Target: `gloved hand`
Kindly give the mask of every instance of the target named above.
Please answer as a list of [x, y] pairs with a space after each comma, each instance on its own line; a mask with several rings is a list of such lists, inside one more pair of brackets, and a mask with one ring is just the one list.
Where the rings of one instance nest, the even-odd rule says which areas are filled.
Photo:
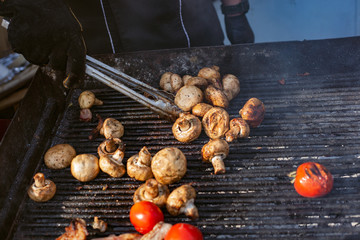
[[249, 43], [253, 43], [254, 41], [254, 34], [251, 28], [245, 15], [246, 14], [241, 14], [243, 15], [231, 16], [225, 16], [225, 23], [226, 31], [229, 41], [233, 44]]
[[26, 59], [30, 62], [37, 65], [47, 65], [56, 70], [65, 78], [64, 83], [64, 87], [76, 87], [83, 78], [85, 71], [85, 61], [86, 49], [84, 40], [82, 36], [82, 28], [75, 16], [66, 4], [61, 0], [1, 0], [0, 11], [0, 15], [10, 19], [10, 23], [8, 29], [8, 39], [14, 51], [23, 54]]

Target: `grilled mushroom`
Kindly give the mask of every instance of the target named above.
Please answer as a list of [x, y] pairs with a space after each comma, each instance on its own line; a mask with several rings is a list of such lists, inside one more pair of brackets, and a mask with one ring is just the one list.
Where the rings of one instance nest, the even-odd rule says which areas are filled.
[[205, 79], [216, 88], [221, 89], [222, 89], [221, 83], [220, 80], [221, 77], [219, 71], [219, 67], [215, 66], [210, 67], [212, 68], [208, 67], [202, 68], [198, 73], [198, 77], [201, 77]]
[[192, 107], [201, 102], [202, 102], [203, 98], [203, 93], [200, 89], [195, 86], [182, 86], [184, 87], [180, 88], [175, 97], [174, 101], [177, 106], [184, 111], [189, 111], [193, 108]]
[[162, 184], [158, 182], [154, 179], [148, 179], [145, 183], [140, 186], [135, 192], [133, 198], [134, 203], [136, 203], [142, 201], [147, 201], [152, 202], [161, 208], [165, 205], [170, 192], [167, 186]]
[[250, 98], [239, 112], [240, 116], [247, 122], [250, 127], [255, 128], [259, 126], [260, 125], [264, 118], [265, 112], [265, 107], [263, 103], [263, 102], [256, 98]]
[[249, 137], [250, 132], [250, 128], [246, 121], [244, 119], [240, 118], [235, 118], [230, 121], [230, 130], [225, 134], [227, 143], [228, 142], [231, 142], [236, 139], [239, 138], [245, 138]]
[[217, 107], [213, 107], [205, 114], [202, 120], [203, 127], [206, 134], [212, 139], [222, 138], [229, 129], [229, 115], [224, 109]]
[[86, 227], [86, 221], [80, 218], [75, 218], [77, 219], [72, 220], [69, 226], [65, 228], [65, 233], [56, 239], [57, 240], [86, 240], [86, 236], [88, 236], [88, 233]]
[[231, 101], [240, 91], [240, 83], [238, 79], [235, 75], [230, 74], [226, 74], [223, 78], [222, 81], [223, 87], [223, 91], [229, 101]]
[[128, 159], [127, 164], [127, 173], [130, 177], [140, 181], [145, 181], [153, 177], [153, 174], [151, 168], [151, 164], [152, 158], [150, 153], [146, 147], [144, 146], [140, 151], [138, 154], [134, 155]]
[[209, 162], [213, 164], [215, 174], [221, 174], [225, 173], [225, 165], [223, 161], [228, 155], [229, 151], [229, 146], [227, 142], [225, 140], [221, 139], [215, 139], [210, 141], [204, 145], [201, 151], [202, 154], [202, 158], [204, 162]]
[[168, 92], [174, 93], [176, 92], [184, 85], [183, 80], [178, 74], [175, 74], [171, 72], [164, 72], [166, 73], [162, 74], [160, 81], [160, 88]]
[[187, 161], [185, 156], [182, 151], [177, 148], [172, 147], [170, 148], [165, 148], [156, 153], [151, 163], [151, 168], [155, 178], [160, 183], [168, 185], [176, 182], [180, 180], [185, 174], [187, 170]]
[[190, 75], [185, 75], [182, 77], [184, 85], [187, 85], [187, 81], [191, 78], [193, 77]]
[[78, 155], [72, 160], [71, 165], [71, 172], [73, 176], [74, 177], [78, 180], [82, 182], [85, 182], [93, 180], [98, 174], [100, 170], [99, 166], [98, 159], [97, 157], [91, 154], [81, 154], [79, 155]]
[[105, 232], [107, 229], [107, 223], [104, 221], [100, 219], [96, 216], [94, 218], [94, 222], [92, 224], [93, 229], [97, 229], [101, 232]]
[[88, 90], [87, 91], [83, 91], [80, 95], [78, 99], [79, 104], [81, 109], [90, 109], [92, 106], [97, 105], [103, 105], [103, 102], [100, 100], [96, 98], [94, 93]]
[[170, 84], [173, 92], [177, 92], [184, 84], [182, 78], [177, 74], [172, 74], [170, 77]]
[[34, 183], [32, 184], [28, 190], [28, 194], [30, 198], [34, 201], [39, 202], [45, 202], [51, 199], [55, 194], [56, 190], [56, 186], [52, 180], [46, 179], [45, 178], [43, 173], [38, 173], [34, 175], [33, 180], [34, 178]]
[[218, 89], [211, 85], [209, 85], [205, 90], [204, 92], [205, 98], [208, 102], [212, 103], [213, 106], [221, 107], [223, 108], [227, 108], [229, 105], [229, 101], [228, 99], [222, 90]]
[[208, 84], [207, 80], [201, 77], [192, 77], [188, 79], [187, 80], [185, 85], [189, 85], [188, 86], [192, 85], [197, 87], [203, 90], [208, 86]]
[[180, 113], [180, 117], [176, 120], [172, 127], [172, 131], [174, 136], [178, 141], [183, 142], [190, 142], [198, 138], [201, 133], [202, 128], [201, 125], [201, 121], [195, 116], [191, 114], [187, 113]]
[[76, 151], [75, 150], [71, 145], [67, 144], [58, 144], [48, 149], [44, 156], [44, 161], [46, 166], [51, 169], [62, 169], [70, 166], [70, 164], [72, 160], [76, 155]]
[[125, 167], [122, 161], [124, 158], [125, 152], [124, 154], [125, 148], [125, 147], [122, 141], [118, 138], [109, 138], [111, 139], [107, 139], [100, 144], [98, 148], [98, 154], [100, 158], [99, 161], [99, 166], [102, 171], [108, 174], [112, 177], [122, 177], [125, 173], [126, 172]]
[[192, 109], [192, 114], [199, 117], [203, 117], [207, 111], [209, 111], [213, 106], [206, 103], [199, 103], [195, 105]]
[[198, 210], [194, 203], [196, 197], [196, 193], [195, 189], [191, 186], [187, 184], [179, 187], [172, 191], [169, 196], [167, 200], [166, 207], [168, 211], [171, 215], [176, 216], [181, 214], [185, 214], [188, 217], [194, 220], [198, 218], [199, 217]]
[[124, 128], [122, 124], [117, 120], [113, 118], [107, 118], [103, 123], [103, 125], [101, 129], [100, 128], [100, 133], [102, 136], [103, 134], [106, 139], [113, 138], [120, 138], [123, 136], [124, 132]]

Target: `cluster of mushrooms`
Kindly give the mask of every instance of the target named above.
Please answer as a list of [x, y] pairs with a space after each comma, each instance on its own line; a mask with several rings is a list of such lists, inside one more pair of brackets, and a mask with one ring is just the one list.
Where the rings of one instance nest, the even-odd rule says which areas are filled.
[[199, 137], [203, 128], [210, 141], [204, 145], [201, 151], [203, 161], [212, 163], [215, 174], [221, 174], [225, 173], [224, 159], [228, 156], [229, 150], [228, 142], [231, 142], [238, 138], [247, 138], [250, 133], [250, 127], [254, 128], [260, 125], [264, 118], [265, 110], [264, 104], [257, 98], [250, 98], [239, 112], [240, 117], [236, 118], [230, 120], [229, 114], [225, 109], [229, 106], [229, 102], [240, 93], [240, 83], [237, 77], [231, 74], [226, 74], [221, 78], [219, 66], [201, 68], [196, 76], [185, 75], [182, 77], [175, 73], [165, 72], [161, 77], [159, 86], [165, 91], [175, 94], [175, 104], [184, 111], [174, 123], [172, 129], [173, 135], [178, 141], [187, 143], [193, 141]]

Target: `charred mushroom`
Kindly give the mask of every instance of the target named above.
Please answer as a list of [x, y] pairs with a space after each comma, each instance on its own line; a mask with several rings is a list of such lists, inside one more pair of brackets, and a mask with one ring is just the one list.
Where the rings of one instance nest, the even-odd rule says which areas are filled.
[[194, 220], [198, 218], [199, 217], [198, 210], [194, 203], [196, 197], [196, 193], [195, 189], [191, 186], [187, 184], [179, 187], [172, 191], [167, 200], [166, 207], [168, 211], [171, 215], [176, 216], [181, 214], [185, 214], [188, 217]]
[[195, 116], [191, 114], [187, 113], [180, 113], [180, 117], [176, 120], [172, 127], [172, 131], [174, 136], [178, 141], [183, 142], [190, 142], [198, 138], [201, 133], [202, 128], [201, 123], [201, 121]]
[[107, 223], [104, 221], [100, 219], [96, 216], [94, 218], [94, 222], [92, 224], [93, 229], [97, 229], [101, 232], [105, 232], [107, 229]]
[[105, 136], [104, 137], [107, 139], [112, 138], [120, 138], [123, 136], [124, 132], [124, 128], [122, 124], [117, 120], [113, 118], [107, 118], [103, 123], [102, 127], [100, 130], [100, 134]]
[[154, 179], [149, 179], [143, 184], [135, 191], [133, 199], [134, 203], [136, 203], [142, 201], [147, 201], [152, 202], [161, 208], [162, 207], [166, 204], [167, 199], [170, 193], [168, 187], [158, 182]]
[[184, 87], [180, 88], [175, 97], [174, 101], [177, 106], [184, 111], [189, 111], [193, 108], [192, 107], [201, 102], [202, 102], [203, 98], [203, 93], [198, 87], [194, 86], [182, 86]]
[[203, 90], [208, 86], [208, 84], [207, 80], [201, 77], [192, 77], [188, 79], [185, 85], [191, 86], [189, 85], [195, 86]]
[[202, 158], [204, 162], [209, 162], [213, 164], [215, 174], [221, 174], [225, 173], [225, 165], [223, 160], [228, 156], [229, 150], [229, 146], [227, 142], [225, 140], [221, 139], [215, 139], [210, 141], [204, 145], [201, 151], [202, 155]]
[[220, 81], [221, 75], [220, 77], [219, 68], [216, 66], [214, 66], [210, 68], [208, 67], [202, 68], [198, 73], [198, 77], [201, 77], [205, 79], [216, 88], [221, 89], [222, 89], [221, 83]]
[[163, 184], [168, 185], [176, 182], [180, 180], [185, 174], [187, 170], [187, 161], [185, 155], [177, 148], [172, 147], [168, 148], [165, 148], [156, 153], [151, 163], [151, 168], [155, 178], [159, 182]]
[[228, 99], [222, 90], [218, 89], [211, 85], [207, 87], [204, 92], [205, 98], [208, 102], [212, 103], [213, 106], [221, 107], [223, 108], [227, 108], [229, 105], [229, 101]]
[[74, 148], [71, 145], [67, 144], [58, 144], [48, 149], [44, 156], [44, 161], [46, 166], [51, 169], [62, 169], [70, 166], [72, 159], [76, 156], [76, 152]]
[[263, 103], [263, 102], [256, 98], [252, 98], [247, 101], [243, 107], [239, 112], [240, 116], [247, 122], [250, 127], [255, 128], [259, 126], [263, 120], [264, 119], [265, 111], [265, 107]]
[[245, 138], [249, 137], [250, 132], [250, 128], [246, 121], [244, 119], [240, 118], [235, 118], [230, 121], [230, 130], [225, 134], [227, 143], [228, 142], [231, 142], [236, 139], [239, 138]]
[[86, 228], [86, 224], [85, 220], [81, 219], [82, 218], [79, 218], [72, 220], [69, 226], [65, 228], [65, 233], [56, 239], [57, 240], [86, 240], [86, 236], [88, 236], [88, 233]]
[[230, 74], [226, 74], [223, 78], [222, 81], [223, 87], [223, 91], [229, 101], [231, 101], [240, 91], [240, 83], [238, 78], [234, 75]]
[[151, 168], [151, 164], [152, 158], [150, 153], [146, 147], [144, 146], [140, 151], [138, 154], [134, 155], [128, 159], [127, 164], [127, 173], [130, 177], [140, 181], [145, 181], [153, 177], [153, 174]]
[[122, 161], [124, 159], [124, 155], [125, 147], [122, 141], [118, 138], [109, 138], [111, 139], [107, 139], [100, 144], [98, 148], [98, 154], [100, 158], [99, 161], [99, 166], [102, 171], [106, 173], [112, 177], [122, 177], [125, 173], [126, 172], [125, 167]]
[[192, 109], [192, 114], [199, 117], [203, 117], [207, 111], [209, 111], [213, 106], [206, 103], [199, 103], [195, 105]]
[[98, 174], [100, 170], [99, 166], [98, 159], [97, 157], [91, 154], [81, 154], [79, 155], [78, 155], [72, 160], [71, 165], [71, 172], [73, 176], [74, 177], [78, 180], [82, 182], [85, 182], [93, 180]]
[[30, 198], [34, 201], [39, 202], [45, 202], [51, 199], [55, 194], [56, 190], [56, 186], [52, 180], [46, 179], [45, 178], [43, 173], [38, 173], [34, 175], [33, 180], [34, 178], [34, 183], [32, 184], [28, 190], [28, 194]]
[[229, 129], [229, 114], [223, 109], [218, 107], [214, 107], [208, 111], [204, 116], [202, 120], [203, 127], [205, 132], [211, 139], [215, 139], [222, 138]]
[[93, 92], [86, 90], [88, 91], [83, 91], [80, 95], [78, 99], [79, 104], [81, 109], [90, 109], [92, 106], [97, 105], [103, 105], [103, 102], [95, 97], [95, 95]]

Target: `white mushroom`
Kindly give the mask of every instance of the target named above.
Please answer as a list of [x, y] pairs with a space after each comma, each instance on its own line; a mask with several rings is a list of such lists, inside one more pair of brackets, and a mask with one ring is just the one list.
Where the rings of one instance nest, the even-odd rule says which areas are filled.
[[172, 191], [167, 200], [166, 207], [168, 211], [171, 215], [176, 216], [181, 214], [185, 214], [188, 217], [194, 220], [198, 218], [199, 217], [198, 210], [194, 203], [196, 197], [196, 193], [195, 189], [191, 186], [187, 184], [179, 187]]
[[223, 160], [228, 156], [229, 150], [229, 146], [227, 142], [225, 140], [221, 139], [216, 139], [212, 140], [212, 138], [208, 143], [204, 145], [201, 151], [202, 155], [202, 158], [204, 162], [209, 162], [213, 164], [215, 174], [221, 174], [225, 173], [225, 165]]
[[178, 141], [183, 142], [189, 142], [193, 141], [198, 138], [201, 133], [202, 128], [201, 123], [201, 121], [195, 116], [191, 114], [187, 113], [180, 113], [180, 117], [177, 119], [173, 125], [172, 130], [174, 136]]
[[34, 182], [30, 187], [28, 190], [28, 194], [30, 198], [34, 201], [39, 202], [45, 202], [51, 199], [55, 195], [56, 191], [56, 186], [52, 180], [46, 179], [45, 178], [43, 173], [38, 173], [32, 178], [34, 178]]
[[120, 138], [123, 136], [124, 132], [124, 128], [122, 124], [117, 120], [113, 118], [107, 118], [103, 123], [102, 127], [100, 130], [100, 134], [105, 136], [104, 137], [107, 139], [112, 138]]
[[98, 159], [97, 157], [91, 154], [82, 154], [78, 155], [72, 160], [71, 165], [71, 172], [74, 177], [78, 180], [82, 182], [85, 182], [90, 181], [96, 178], [96, 177], [100, 171]]
[[199, 103], [203, 101], [203, 93], [198, 87], [194, 86], [182, 86], [184, 87], [180, 88], [175, 97], [174, 101], [177, 106], [184, 111], [189, 112], [192, 108], [192, 107]]
[[86, 90], [81, 93], [78, 99], [79, 104], [81, 109], [90, 109], [92, 106], [97, 105], [103, 105], [103, 102], [100, 100], [96, 98], [94, 93], [88, 90]]
[[62, 169], [70, 166], [72, 159], [76, 156], [76, 152], [74, 148], [71, 145], [67, 144], [58, 144], [48, 149], [44, 156], [44, 162], [47, 167], [51, 169]]

